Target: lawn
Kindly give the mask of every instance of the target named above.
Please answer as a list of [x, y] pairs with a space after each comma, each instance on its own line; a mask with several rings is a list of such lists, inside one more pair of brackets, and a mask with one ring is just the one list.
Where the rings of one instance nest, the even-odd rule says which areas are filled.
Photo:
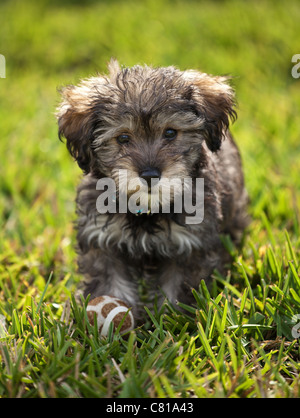
[[[0, 52], [6, 60], [6, 78], [0, 78], [0, 159], [0, 398], [15, 397], [130, 397], [135, 398], [300, 397], [300, 340], [297, 334], [300, 324], [300, 220], [299, 135], [300, 79], [292, 76], [292, 57], [299, 52], [299, 34], [300, 8], [297, 0], [281, 2], [266, 0], [249, 1], [145, 0], [59, 1], [7, 0], [1, 2]], [[224, 244], [233, 256], [233, 264], [225, 278], [216, 272], [214, 284], [209, 291], [202, 281], [199, 289], [194, 289], [195, 307], [186, 306], [184, 314], [166, 302], [161, 311], [145, 312], [147, 319], [144, 326], [125, 336], [110, 332], [107, 338], [100, 338], [96, 329], [88, 323], [83, 301], [79, 303], [74, 297], [80, 278], [76, 271], [75, 234], [73, 224], [75, 217], [75, 191], [82, 174], [58, 138], [54, 113], [59, 99], [58, 88], [103, 71], [112, 55], [125, 65], [144, 63], [163, 66], [174, 65], [182, 69], [195, 68], [214, 74], [232, 74], [238, 102], [238, 119], [231, 128], [242, 153], [247, 188], [251, 199], [249, 210], [252, 218], [241, 249], [236, 249], [225, 236]]]

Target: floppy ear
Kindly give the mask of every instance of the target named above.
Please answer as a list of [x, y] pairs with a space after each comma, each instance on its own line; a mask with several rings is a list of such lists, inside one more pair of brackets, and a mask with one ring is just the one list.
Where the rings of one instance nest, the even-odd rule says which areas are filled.
[[120, 70], [120, 66], [116, 60], [112, 59], [108, 64], [109, 76], [104, 76], [100, 75], [82, 80], [78, 86], [67, 86], [61, 90], [62, 101], [57, 110], [57, 116], [59, 128], [59, 138], [65, 137], [67, 141], [67, 147], [70, 153], [77, 161], [80, 168], [87, 173], [91, 171], [93, 156], [91, 148], [91, 144], [94, 139], [94, 134], [96, 127], [100, 122], [100, 115], [102, 111], [112, 104], [112, 87], [111, 82], [114, 83]]
[[191, 81], [191, 83], [194, 87], [194, 93], [193, 97], [195, 102], [196, 110], [199, 114], [205, 118], [205, 138], [208, 148], [212, 151], [216, 151], [220, 148], [222, 140], [229, 126], [230, 119], [235, 120], [237, 115], [234, 109], [235, 103], [234, 92], [228, 83], [230, 77], [216, 76], [211, 76], [204, 73], [193, 71], [187, 71], [184, 73], [186, 79]]
[[67, 147], [70, 153], [76, 160], [80, 168], [87, 173], [89, 172], [92, 158], [92, 155], [90, 146], [93, 139], [93, 135], [95, 122], [93, 120], [93, 107], [91, 102], [92, 90], [89, 81], [84, 81], [78, 86], [68, 86], [62, 89], [61, 92], [63, 99], [57, 110], [57, 116], [59, 128], [59, 138], [65, 137]]

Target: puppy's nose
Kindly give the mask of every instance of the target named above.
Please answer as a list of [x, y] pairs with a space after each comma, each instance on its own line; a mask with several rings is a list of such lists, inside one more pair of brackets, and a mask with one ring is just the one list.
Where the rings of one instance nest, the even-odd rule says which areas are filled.
[[148, 186], [151, 186], [151, 179], [157, 179], [157, 183], [158, 182], [161, 176], [161, 173], [159, 169], [154, 167], [147, 167], [147, 168], [141, 171], [140, 173], [140, 177], [146, 180], [148, 184]]

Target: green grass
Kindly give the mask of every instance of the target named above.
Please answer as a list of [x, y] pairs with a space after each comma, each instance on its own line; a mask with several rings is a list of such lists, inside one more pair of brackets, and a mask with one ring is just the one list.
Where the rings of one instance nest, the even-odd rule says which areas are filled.
[[[6, 79], [0, 79], [1, 120], [0, 169], [0, 397], [299, 397], [300, 340], [292, 335], [300, 310], [300, 232], [299, 127], [300, 81], [291, 77], [292, 55], [299, 53], [298, 26], [300, 11], [297, 1], [275, 2], [264, 0], [247, 2], [219, 1], [116, 0], [79, 2], [75, 1], [12, 1], [1, 1], [0, 53], [6, 56]], [[217, 274], [210, 292], [203, 283], [194, 292], [195, 308], [187, 307], [184, 314], [166, 303], [160, 312], [146, 312], [146, 324], [128, 335], [110, 334], [105, 340], [88, 324], [83, 304], [75, 301], [74, 295], [80, 278], [76, 271], [75, 237], [73, 228], [75, 192], [81, 173], [58, 140], [54, 112], [59, 99], [56, 88], [104, 70], [111, 56], [117, 57], [122, 64], [148, 63], [200, 69], [213, 74], [233, 74], [237, 93], [239, 118], [232, 128], [242, 153], [247, 187], [251, 198], [250, 213], [253, 219], [241, 250], [234, 249], [226, 237], [224, 242], [235, 262], [225, 278]]]

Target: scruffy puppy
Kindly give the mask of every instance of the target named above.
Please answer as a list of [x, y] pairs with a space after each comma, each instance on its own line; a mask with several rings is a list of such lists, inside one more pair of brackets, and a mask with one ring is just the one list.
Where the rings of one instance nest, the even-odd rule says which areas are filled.
[[[215, 77], [192, 70], [182, 72], [173, 67], [157, 68], [142, 66], [121, 69], [116, 61], [112, 60], [109, 65], [109, 75], [101, 75], [84, 80], [77, 86], [67, 86], [62, 91], [63, 99], [57, 113], [60, 138], [65, 136], [68, 149], [86, 175], [77, 190], [79, 271], [86, 277], [84, 296], [112, 295], [120, 298], [133, 308], [133, 312], [138, 318], [141, 307], [138, 289], [141, 279], [147, 284], [150, 300], [154, 293], [167, 298], [173, 303], [178, 300], [187, 303], [193, 302], [191, 288], [197, 288], [202, 278], [208, 282], [215, 268], [224, 272], [224, 265], [228, 260], [228, 255], [220, 240], [220, 233], [229, 233], [235, 243], [239, 241], [247, 220], [246, 210], [247, 200], [239, 152], [228, 130], [230, 119], [235, 119], [234, 94], [226, 77]], [[142, 191], [136, 200], [137, 210], [124, 210], [124, 206], [138, 190]], [[176, 179], [170, 193], [165, 197], [161, 187], [172, 179]], [[189, 192], [192, 197], [190, 204], [194, 210], [194, 214], [184, 206], [184, 192]], [[203, 217], [196, 213], [198, 196], [204, 205]], [[111, 179], [116, 188], [103, 187], [98, 181]], [[197, 179], [204, 179], [204, 187], [197, 188]], [[111, 210], [99, 207], [99, 198], [105, 194], [106, 199], [102, 199], [102, 205]], [[161, 210], [165, 202], [170, 210]], [[147, 210], [142, 209], [146, 203]]]

